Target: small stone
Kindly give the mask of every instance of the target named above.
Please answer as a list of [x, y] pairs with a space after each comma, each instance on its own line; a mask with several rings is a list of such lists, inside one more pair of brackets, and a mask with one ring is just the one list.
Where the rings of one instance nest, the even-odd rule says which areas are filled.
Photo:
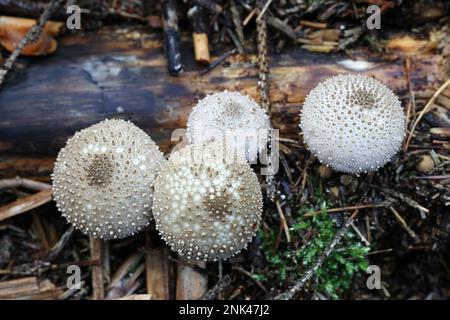
[[418, 163], [417, 163], [416, 168], [419, 172], [426, 173], [430, 173], [428, 172], [432, 171], [435, 166], [435, 164], [431, 156], [429, 155], [423, 155]]

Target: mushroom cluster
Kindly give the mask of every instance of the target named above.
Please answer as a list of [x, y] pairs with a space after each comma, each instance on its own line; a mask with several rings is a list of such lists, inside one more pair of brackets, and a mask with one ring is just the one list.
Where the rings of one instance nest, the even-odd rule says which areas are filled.
[[[257, 176], [243, 159], [230, 161], [226, 161], [222, 153], [229, 154], [234, 152], [230, 147], [216, 142], [210, 142], [199, 145], [190, 145], [172, 154], [168, 162], [156, 179], [154, 187], [154, 194], [153, 211], [156, 227], [165, 241], [176, 251], [187, 258], [203, 261], [214, 261], [228, 258], [240, 252], [251, 240], [260, 224], [262, 211], [262, 195]], [[223, 149], [223, 153], [216, 152]]]
[[340, 75], [328, 79], [316, 86], [307, 96], [303, 107], [300, 126], [303, 132], [304, 140], [310, 149], [318, 158], [322, 162], [331, 166], [334, 170], [350, 173], [358, 173], [376, 170], [388, 162], [401, 146], [405, 133], [405, 117], [399, 100], [393, 92], [383, 84], [374, 78], [358, 75]]
[[225, 91], [218, 93], [212, 94], [199, 101], [190, 114], [188, 121], [187, 137], [191, 144], [200, 144], [210, 141], [221, 141], [226, 144], [235, 148], [245, 159], [251, 163], [255, 162], [258, 156], [258, 152], [262, 152], [266, 148], [271, 125], [268, 117], [258, 104], [249, 97], [236, 92], [231, 92]]
[[121, 120], [106, 120], [78, 132], [68, 140], [66, 146], [59, 152], [52, 177], [53, 183], [53, 194], [58, 208], [69, 222], [84, 233], [100, 239], [114, 239], [127, 237], [143, 229], [150, 222], [153, 193], [153, 185], [157, 174], [166, 161], [156, 145], [146, 133], [131, 123]]

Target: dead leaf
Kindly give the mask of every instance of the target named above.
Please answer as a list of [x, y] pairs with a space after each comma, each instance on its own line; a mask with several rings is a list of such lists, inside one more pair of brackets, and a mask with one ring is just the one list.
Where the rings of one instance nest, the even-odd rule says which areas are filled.
[[[14, 51], [17, 47], [22, 39], [35, 24], [37, 20], [31, 19], [21, 18], [2, 16], [0, 16], [0, 43], [4, 48], [10, 52]], [[57, 42], [53, 37], [57, 35], [63, 24], [59, 22], [54, 22], [50, 21], [45, 24], [43, 31], [39, 38], [35, 42], [28, 45], [22, 50], [21, 55], [31, 56], [46, 55], [54, 52], [57, 47]]]
[[[21, 51], [21, 55], [27, 56], [31, 56], [46, 55], [52, 53], [56, 50], [57, 46], [56, 40], [51, 37], [47, 32], [43, 31], [37, 41], [28, 45]], [[4, 48], [10, 52], [14, 51], [19, 44], [21, 40], [27, 33], [29, 29], [21, 27], [20, 28], [5, 30], [0, 30], [0, 43]]]
[[415, 54], [428, 52], [436, 47], [436, 43], [434, 42], [412, 38], [411, 36], [404, 36], [392, 39], [387, 43], [387, 49], [394, 51], [398, 51], [407, 54]]

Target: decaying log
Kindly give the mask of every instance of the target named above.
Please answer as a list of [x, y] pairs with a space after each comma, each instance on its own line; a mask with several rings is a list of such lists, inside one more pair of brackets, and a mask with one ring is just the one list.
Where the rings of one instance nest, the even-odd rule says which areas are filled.
[[[190, 110], [205, 94], [222, 90], [235, 90], [248, 94], [258, 101], [257, 83], [258, 71], [255, 55], [235, 55], [228, 58], [229, 66], [219, 66], [204, 75], [199, 74], [202, 68], [195, 63], [190, 36], [182, 39], [181, 48], [185, 63], [185, 72], [179, 77], [169, 77], [161, 34], [149, 34], [148, 30], [139, 29], [117, 30], [106, 28], [92, 33], [67, 35], [59, 40], [59, 48], [54, 55], [35, 59], [22, 58], [0, 93], [0, 176], [14, 176], [47, 175], [52, 170], [54, 158], [67, 139], [79, 130], [106, 118], [120, 117], [130, 120], [150, 134], [164, 152], [169, 152], [176, 142], [169, 142], [173, 130], [185, 127]], [[270, 73], [269, 81], [273, 123], [280, 131], [281, 137], [298, 139], [299, 110], [307, 92], [325, 78], [335, 74], [353, 72], [347, 56], [309, 53], [295, 47], [284, 51], [282, 55], [269, 55]], [[431, 54], [415, 56], [411, 60], [410, 78], [412, 90], [419, 92], [442, 83], [443, 75], [440, 71], [443, 57]], [[404, 72], [404, 61], [371, 63], [362, 73], [378, 78], [400, 95], [407, 93], [407, 83]], [[230, 49], [216, 50], [218, 55]]]

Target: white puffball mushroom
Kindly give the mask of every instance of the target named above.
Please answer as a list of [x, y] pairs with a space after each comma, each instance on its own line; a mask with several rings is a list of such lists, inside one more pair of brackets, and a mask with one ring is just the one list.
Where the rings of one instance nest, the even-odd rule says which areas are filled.
[[135, 234], [149, 224], [151, 213], [153, 186], [157, 174], [166, 161], [158, 147], [146, 133], [131, 123], [123, 120], [105, 120], [80, 131], [68, 140], [66, 146], [59, 152], [52, 177], [53, 183], [53, 195], [58, 208], [69, 223], [86, 234], [95, 238], [106, 239], [119, 239]]
[[230, 146], [236, 148], [245, 159], [251, 163], [255, 163], [258, 156], [258, 152], [264, 151], [268, 143], [269, 132], [271, 128], [270, 121], [267, 115], [259, 105], [249, 97], [236, 92], [231, 92], [225, 91], [206, 96], [194, 107], [188, 119], [187, 128], [187, 136], [190, 143], [195, 144], [200, 144], [210, 141], [223, 141]]
[[350, 173], [357, 173], [375, 170], [386, 164], [399, 149], [405, 135], [405, 117], [399, 99], [391, 90], [379, 81], [370, 77], [349, 74], [332, 77], [318, 84], [306, 97], [301, 116], [301, 122], [300, 126], [303, 132], [305, 143], [321, 162], [331, 166], [335, 170]]
[[[178, 254], [187, 258], [202, 261], [214, 261], [231, 257], [245, 248], [255, 234], [260, 225], [262, 212], [262, 192], [256, 175], [243, 158], [235, 162], [226, 161], [222, 156], [218, 156], [217, 148], [222, 148], [223, 144], [207, 143], [203, 145], [190, 145], [172, 154], [167, 164], [156, 179], [153, 206], [153, 213], [157, 229], [162, 237]], [[225, 146], [226, 155], [233, 153], [233, 148]], [[203, 155], [201, 161], [194, 156], [198, 151]]]

